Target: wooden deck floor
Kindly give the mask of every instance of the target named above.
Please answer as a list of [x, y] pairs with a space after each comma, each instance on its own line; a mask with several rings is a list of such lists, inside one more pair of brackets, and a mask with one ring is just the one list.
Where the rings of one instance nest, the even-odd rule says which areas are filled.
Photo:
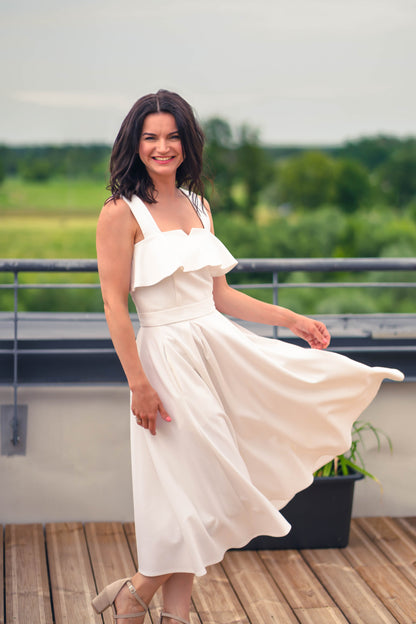
[[[211, 567], [207, 575], [195, 580], [191, 624], [331, 624], [338, 623], [365, 624], [416, 623], [416, 519], [367, 518], [353, 521], [349, 547], [341, 550], [265, 551], [251, 552], [234, 551], [227, 553], [223, 562]], [[0, 579], [6, 590], [0, 594], [0, 624], [94, 624], [99, 623], [112, 624], [111, 613], [106, 611], [103, 618], [93, 612], [90, 602], [100, 588], [114, 579], [133, 574], [136, 568], [134, 527], [132, 523], [58, 523], [45, 525], [7, 525], [0, 543], [0, 554], [5, 566], [0, 566]], [[147, 624], [158, 622], [160, 597], [158, 593], [154, 598]]]

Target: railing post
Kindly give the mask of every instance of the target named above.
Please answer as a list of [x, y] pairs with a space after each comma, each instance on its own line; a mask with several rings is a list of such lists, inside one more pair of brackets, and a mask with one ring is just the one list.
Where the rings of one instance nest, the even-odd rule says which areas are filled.
[[19, 435], [18, 428], [19, 430], [18, 411], [18, 397], [17, 393], [18, 385], [18, 268], [14, 272], [14, 328], [13, 351], [13, 386], [14, 396], [13, 405], [12, 438], [13, 447], [17, 445], [19, 441]]
[[18, 322], [19, 318], [18, 311], [19, 267], [17, 265], [12, 269], [14, 277], [13, 289], [14, 295], [13, 326], [13, 347], [12, 351], [13, 359], [13, 403], [9, 405], [1, 405], [1, 455], [25, 455], [26, 451], [27, 415], [28, 409], [27, 405], [18, 405], [18, 357], [19, 353], [18, 334]]
[[[278, 295], [279, 279], [279, 275], [277, 271], [273, 271], [272, 277], [273, 289], [273, 303], [274, 305], [278, 305]], [[278, 328], [277, 326], [273, 326], [273, 338], [277, 339], [278, 337]]]

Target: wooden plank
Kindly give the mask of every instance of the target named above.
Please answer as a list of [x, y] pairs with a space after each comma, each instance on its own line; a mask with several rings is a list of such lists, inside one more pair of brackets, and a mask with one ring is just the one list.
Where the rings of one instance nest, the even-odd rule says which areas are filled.
[[249, 621], [238, 599], [228, 581], [228, 580], [220, 563], [207, 567], [207, 574], [200, 577], [196, 577], [194, 584], [193, 599], [202, 624], [230, 624], [230, 622], [241, 624], [249, 624]]
[[89, 624], [102, 622], [101, 616], [97, 615], [90, 602], [96, 596], [96, 589], [91, 567], [85, 536], [82, 524], [78, 522], [67, 523], [47, 523], [46, 528], [46, 537], [52, 594], [56, 624]]
[[345, 556], [351, 564], [398, 621], [402, 624], [413, 624], [416, 620], [416, 611], [415, 588], [407, 579], [372, 542], [356, 521], [352, 521], [351, 526], [349, 547], [345, 551]]
[[6, 525], [5, 536], [5, 567], [6, 603], [6, 622], [10, 623], [14, 622], [24, 624], [52, 624], [52, 615], [44, 541], [43, 528], [40, 524], [28, 524], [24, 525]]
[[4, 590], [3, 592], [4, 584], [4, 572], [3, 574], [4, 566], [4, 532], [3, 525], [1, 525], [0, 553], [0, 624], [4, 624], [5, 620], [4, 615]]
[[[85, 524], [85, 529], [90, 557], [98, 592], [109, 583], [120, 578], [131, 577], [135, 574], [136, 570], [123, 527], [120, 522], [90, 522]], [[107, 609], [103, 614], [103, 619], [106, 624], [113, 624], [112, 609]]]
[[222, 564], [229, 580], [240, 600], [247, 614], [251, 624], [289, 624], [297, 624], [298, 621], [259, 556], [255, 551], [231, 551], [226, 554]]
[[294, 550], [270, 551], [258, 551], [261, 558], [297, 617], [302, 624], [347, 624], [347, 620], [305, 562], [299, 552]]
[[317, 608], [297, 608], [295, 611], [296, 616], [301, 624], [335, 624], [346, 623], [347, 621], [340, 611], [331, 607], [321, 607]]
[[396, 620], [348, 562], [341, 551], [336, 549], [301, 550], [302, 555], [343, 613], [351, 624], [395, 624]]
[[373, 518], [363, 518], [357, 521], [358, 526], [365, 531], [367, 535], [372, 541], [405, 576], [416, 588], [416, 543], [394, 519], [383, 517], [377, 517]]
[[409, 536], [416, 541], [416, 517], [410, 517], [406, 518], [396, 518], [396, 520]]

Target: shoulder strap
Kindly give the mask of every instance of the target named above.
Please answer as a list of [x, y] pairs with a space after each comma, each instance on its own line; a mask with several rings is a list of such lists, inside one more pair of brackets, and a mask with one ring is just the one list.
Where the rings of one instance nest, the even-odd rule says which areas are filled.
[[139, 225], [144, 237], [160, 232], [158, 227], [152, 216], [144, 203], [137, 195], [133, 195], [130, 201], [123, 195], [123, 200], [128, 204], [135, 218]]
[[186, 194], [189, 199], [190, 200], [203, 224], [204, 228], [210, 230], [210, 221], [208, 213], [204, 206], [202, 201], [200, 197], [195, 193], [191, 192], [187, 189], [181, 187], [181, 191]]

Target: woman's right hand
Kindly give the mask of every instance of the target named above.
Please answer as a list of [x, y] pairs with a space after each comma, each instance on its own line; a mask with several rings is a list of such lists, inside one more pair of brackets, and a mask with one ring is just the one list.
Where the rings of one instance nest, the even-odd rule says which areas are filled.
[[165, 421], [170, 422], [171, 418], [167, 413], [157, 393], [148, 381], [146, 381], [138, 386], [138, 387], [131, 390], [131, 410], [136, 419], [137, 424], [145, 429], [148, 429], [152, 435], [156, 435], [156, 423], [158, 412]]

